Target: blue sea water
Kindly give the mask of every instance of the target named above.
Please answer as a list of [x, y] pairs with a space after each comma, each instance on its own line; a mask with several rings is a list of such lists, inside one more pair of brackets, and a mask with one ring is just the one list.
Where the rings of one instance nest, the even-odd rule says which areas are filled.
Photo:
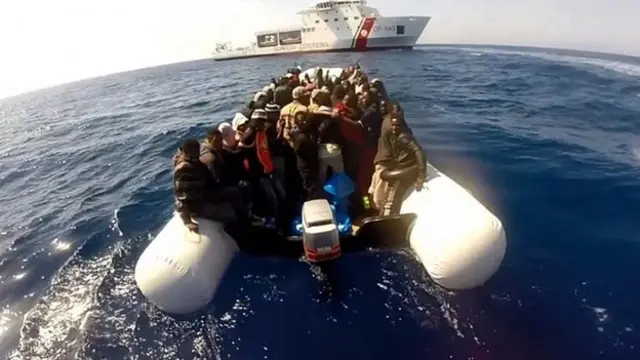
[[[640, 290], [636, 279], [640, 266], [640, 60], [621, 56], [538, 49], [482, 47], [429, 47], [410, 52], [317, 55], [224, 62], [197, 61], [135, 71], [73, 83], [0, 101], [0, 357], [12, 359], [353, 359], [640, 359]], [[208, 313], [186, 322], [164, 317], [144, 300], [134, 284], [133, 269], [137, 257], [169, 218], [173, 208], [170, 159], [182, 138], [203, 135], [210, 125], [230, 118], [256, 89], [291, 66], [346, 65], [357, 61], [374, 77], [382, 77], [391, 93], [404, 105], [408, 119], [433, 164], [466, 187], [504, 222], [509, 247], [501, 271], [481, 289], [456, 293], [437, 288], [409, 252], [374, 252], [344, 256], [339, 265], [340, 280], [327, 297], [321, 277], [304, 262], [238, 256], [229, 270]]]

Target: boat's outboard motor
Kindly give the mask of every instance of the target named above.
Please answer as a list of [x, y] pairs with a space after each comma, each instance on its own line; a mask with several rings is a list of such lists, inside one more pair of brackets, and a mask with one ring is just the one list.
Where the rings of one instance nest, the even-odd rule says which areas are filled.
[[338, 229], [332, 209], [328, 201], [323, 199], [304, 202], [302, 209], [303, 243], [306, 258], [311, 262], [320, 262], [335, 259], [341, 255], [341, 250]]

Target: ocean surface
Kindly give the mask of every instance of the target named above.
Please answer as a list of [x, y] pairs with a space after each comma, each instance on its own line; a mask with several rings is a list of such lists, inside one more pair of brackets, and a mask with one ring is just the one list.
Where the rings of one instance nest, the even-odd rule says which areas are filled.
[[[640, 58], [556, 50], [480, 47], [426, 47], [414, 51], [298, 56], [226, 62], [198, 61], [134, 71], [78, 82], [0, 100], [0, 358], [19, 359], [422, 359], [640, 359], [640, 106]], [[340, 276], [334, 295], [327, 297], [321, 280], [305, 262], [238, 256], [230, 268], [208, 312], [191, 320], [180, 321], [164, 316], [147, 303], [134, 285], [133, 270], [137, 258], [173, 213], [171, 157], [184, 137], [203, 136], [211, 125], [231, 118], [257, 89], [292, 66], [347, 65], [357, 61], [374, 77], [380, 77], [402, 105], [431, 162], [468, 189], [504, 222], [508, 241], [507, 255], [499, 273], [482, 288], [455, 294], [436, 287], [410, 252], [373, 252], [344, 256], [338, 265]]]

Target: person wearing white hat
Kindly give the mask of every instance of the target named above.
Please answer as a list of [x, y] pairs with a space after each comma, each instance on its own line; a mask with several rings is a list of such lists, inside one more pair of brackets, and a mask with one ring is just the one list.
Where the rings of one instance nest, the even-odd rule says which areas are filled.
[[275, 227], [280, 205], [285, 199], [285, 193], [282, 185], [274, 175], [275, 168], [272, 155], [269, 148], [269, 144], [265, 129], [265, 124], [267, 120], [267, 114], [265, 110], [261, 109], [255, 109], [251, 115], [251, 119], [246, 128], [243, 132], [241, 141], [247, 149], [246, 154], [247, 166], [247, 170], [249, 174], [249, 179], [255, 188], [260, 190], [265, 202], [265, 211], [264, 215], [266, 216], [265, 226], [270, 227]]

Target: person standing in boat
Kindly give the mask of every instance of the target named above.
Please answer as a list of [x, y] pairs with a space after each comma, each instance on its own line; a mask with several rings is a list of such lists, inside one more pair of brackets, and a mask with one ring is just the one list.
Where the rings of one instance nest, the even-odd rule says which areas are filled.
[[358, 164], [360, 153], [359, 149], [363, 146], [364, 139], [361, 126], [357, 120], [353, 118], [354, 114], [350, 110], [344, 103], [344, 99], [346, 95], [346, 89], [341, 85], [336, 85], [331, 96], [334, 112], [334, 116], [339, 119], [340, 129], [342, 135], [344, 139], [344, 145], [342, 149], [345, 172], [351, 179], [355, 181], [358, 171]]
[[[426, 158], [423, 150], [415, 138], [408, 130], [408, 126], [405, 121], [403, 112], [399, 105], [395, 104], [389, 115], [383, 122], [381, 135], [378, 144], [378, 149], [374, 162], [376, 166], [376, 172], [372, 180], [372, 185], [370, 189], [373, 193], [374, 202], [380, 210], [380, 215], [391, 215], [399, 213], [402, 202], [407, 194], [412, 188], [418, 191], [422, 191], [426, 178]], [[388, 182], [381, 179], [386, 171], [397, 171], [396, 178]], [[379, 195], [380, 189], [383, 194]]]
[[302, 181], [302, 186], [304, 194], [302, 200], [306, 201], [316, 199], [324, 198], [324, 193], [322, 185], [319, 180], [319, 167], [318, 146], [313, 134], [315, 132], [313, 127], [309, 120], [309, 115], [307, 111], [297, 111], [294, 116], [294, 127], [291, 132], [291, 144], [297, 157], [296, 162], [299, 175]]
[[269, 227], [275, 227], [281, 203], [283, 203], [286, 197], [285, 191], [282, 185], [276, 176], [274, 176], [275, 168], [266, 131], [267, 114], [265, 110], [259, 109], [254, 109], [249, 125], [242, 132], [241, 143], [246, 150], [247, 170], [251, 181], [256, 188], [260, 189], [265, 201], [265, 207], [267, 219], [265, 225]]
[[228, 198], [226, 194], [218, 191], [218, 183], [209, 168], [199, 160], [200, 154], [200, 143], [195, 139], [187, 139], [183, 143], [174, 159], [174, 191], [176, 203], [176, 209], [185, 226], [192, 232], [199, 232], [198, 224], [192, 220], [196, 217], [200, 217], [226, 224], [237, 222], [242, 216], [240, 209], [243, 205], [235, 202], [236, 198]]
[[[363, 146], [358, 164], [358, 173], [356, 182], [358, 190], [362, 196], [366, 195], [370, 186], [371, 180], [374, 173], [374, 159], [376, 155], [380, 136], [383, 119], [379, 109], [378, 100], [375, 93], [367, 90], [363, 92], [360, 98], [360, 106], [363, 111], [363, 114], [359, 122], [363, 129], [364, 135], [364, 139]], [[365, 204], [367, 203], [365, 198]]]
[[275, 169], [275, 175], [282, 186], [286, 185], [287, 159], [291, 159], [288, 161], [295, 161], [295, 156], [289, 155], [287, 158], [287, 150], [291, 153], [291, 148], [287, 149], [288, 146], [281, 140], [277, 138], [277, 123], [280, 117], [280, 107], [274, 103], [268, 103], [265, 108], [267, 119], [265, 125], [265, 131], [269, 145], [269, 149], [272, 156]]

